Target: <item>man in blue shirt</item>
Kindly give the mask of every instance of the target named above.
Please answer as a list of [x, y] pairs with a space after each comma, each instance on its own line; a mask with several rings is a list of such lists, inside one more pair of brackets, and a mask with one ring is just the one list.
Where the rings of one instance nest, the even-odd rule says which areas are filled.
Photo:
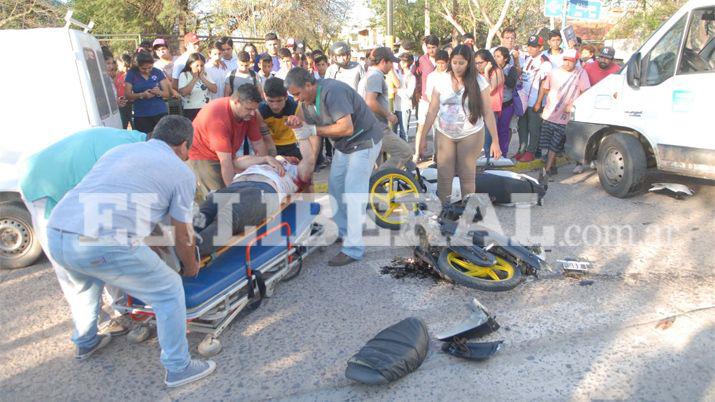
[[[47, 222], [52, 210], [68, 191], [75, 187], [106, 152], [119, 145], [146, 141], [146, 135], [138, 131], [130, 131], [106, 127], [97, 127], [81, 131], [65, 138], [28, 158], [24, 163], [19, 182], [20, 191], [24, 202], [31, 215], [34, 231], [58, 278], [66, 277], [66, 271], [49, 255], [47, 241]], [[127, 331], [118, 320], [111, 320], [105, 328], [114, 335], [119, 335]], [[120, 292], [115, 289], [106, 288], [110, 301], [119, 296]], [[60, 279], [61, 284], [67, 281]]]
[[186, 338], [186, 309], [183, 285], [180, 276], [154, 253], [145, 241], [159, 223], [170, 220], [172, 228], [164, 233], [173, 232], [176, 252], [183, 266], [183, 275], [196, 276], [199, 268], [194, 252], [194, 243], [191, 227], [196, 178], [186, 163], [193, 138], [193, 127], [189, 119], [171, 114], [161, 119], [155, 128], [152, 139], [146, 142], [119, 146], [106, 153], [93, 167], [80, 183], [66, 194], [53, 210], [48, 225], [48, 240], [50, 253], [67, 272], [69, 280], [62, 288], [71, 308], [74, 326], [72, 339], [77, 348], [76, 358], [83, 360], [110, 342], [110, 336], [98, 335], [96, 326], [100, 292], [105, 283], [114, 286], [152, 306], [156, 315], [158, 337], [161, 348], [161, 361], [166, 369], [165, 384], [170, 387], [183, 385], [211, 374], [215, 368], [215, 362], [191, 359]]

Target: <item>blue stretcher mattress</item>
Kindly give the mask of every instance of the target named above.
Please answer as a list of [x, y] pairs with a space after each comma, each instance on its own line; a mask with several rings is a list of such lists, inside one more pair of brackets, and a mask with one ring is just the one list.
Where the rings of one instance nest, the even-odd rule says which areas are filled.
[[[274, 216], [263, 226], [258, 229], [256, 234], [231, 246], [201, 269], [196, 277], [182, 277], [187, 309], [191, 309], [199, 306], [228, 287], [246, 277], [246, 247], [250, 240], [265, 232], [269, 228], [276, 226], [282, 222], [286, 222], [291, 228], [291, 241], [294, 241], [297, 236], [309, 228], [320, 211], [320, 204], [307, 201], [294, 201], [286, 206], [282, 211]], [[251, 247], [251, 263], [254, 270], [261, 268], [268, 262], [286, 249], [286, 232], [284, 228], [275, 231]], [[135, 304], [142, 305], [141, 301], [135, 299]]]

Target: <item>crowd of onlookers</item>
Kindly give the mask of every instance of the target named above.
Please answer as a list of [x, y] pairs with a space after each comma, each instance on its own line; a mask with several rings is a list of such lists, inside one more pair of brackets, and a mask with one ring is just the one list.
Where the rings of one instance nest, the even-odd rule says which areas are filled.
[[[277, 153], [296, 156], [297, 150], [292, 133], [280, 121], [296, 111], [296, 102], [271, 85], [273, 96], [264, 89], [268, 79], [274, 77], [284, 79], [292, 67], [302, 67], [313, 73], [316, 79], [329, 78], [341, 80], [360, 93], [360, 82], [370, 71], [370, 53], [355, 52], [346, 42], [335, 42], [327, 52], [308, 48], [304, 42], [289, 39], [283, 47], [276, 33], [265, 34], [262, 54], [254, 43], [236, 43], [227, 36], [205, 44], [194, 32], [183, 36], [183, 53], [175, 57], [164, 38], [143, 42], [134, 54], [123, 54], [116, 58], [105, 48], [107, 68], [115, 83], [123, 126], [150, 133], [160, 118], [168, 113], [181, 114], [193, 120], [201, 108], [213, 99], [230, 96], [240, 85], [248, 83], [256, 86], [263, 100], [260, 110], [263, 129], [271, 132]], [[476, 70], [489, 86], [489, 103], [494, 114], [496, 135], [501, 155], [524, 163], [542, 157], [546, 163], [546, 173], [555, 173], [554, 156], [563, 151], [565, 126], [570, 116], [571, 106], [580, 93], [620, 68], [614, 61], [614, 49], [606, 47], [599, 51], [592, 45], [582, 44], [580, 38], [565, 45], [560, 31], [554, 29], [546, 37], [530, 35], [523, 46], [518, 46], [516, 30], [507, 27], [501, 33], [501, 45], [490, 49], [477, 49], [472, 34], [464, 34], [457, 42], [472, 49]], [[402, 140], [407, 141], [415, 135], [414, 159], [427, 157], [427, 134], [434, 138], [434, 153], [438, 153], [437, 136], [433, 130], [425, 130], [425, 122], [435, 83], [452, 69], [450, 62], [456, 43], [442, 43], [436, 35], [424, 37], [421, 48], [407, 39], [395, 47], [396, 59], [383, 74], [386, 94], [377, 93], [388, 100], [384, 112], [366, 96], [366, 101], [377, 117], [381, 117]], [[325, 139], [318, 162], [319, 167], [329, 163], [332, 153], [331, 142]], [[487, 125], [483, 148], [484, 156], [490, 157], [492, 136]], [[509, 150], [512, 135], [518, 133], [519, 149]], [[438, 113], [437, 125], [440, 129], [440, 118], [450, 118], [444, 106]], [[418, 124], [415, 132], [409, 129], [413, 119]], [[396, 154], [405, 150], [393, 147]]]

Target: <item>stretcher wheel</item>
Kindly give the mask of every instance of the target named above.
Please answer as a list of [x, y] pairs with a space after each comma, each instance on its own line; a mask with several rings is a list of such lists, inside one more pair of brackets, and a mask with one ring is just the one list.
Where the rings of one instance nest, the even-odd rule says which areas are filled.
[[149, 338], [151, 334], [151, 330], [148, 326], [140, 325], [134, 328], [127, 334], [127, 338], [129, 342], [137, 344], [143, 342]]
[[220, 341], [216, 339], [211, 335], [207, 335], [199, 344], [197, 349], [199, 354], [204, 357], [209, 357], [217, 355], [222, 349]]

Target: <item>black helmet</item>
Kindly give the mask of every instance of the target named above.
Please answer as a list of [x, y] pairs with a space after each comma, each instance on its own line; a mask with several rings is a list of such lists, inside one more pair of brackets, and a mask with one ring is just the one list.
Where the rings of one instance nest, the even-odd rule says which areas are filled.
[[333, 43], [330, 48], [330, 52], [331, 54], [336, 56], [341, 55], [349, 55], [350, 53], [350, 48], [348, 44], [345, 42], [340, 41]]

